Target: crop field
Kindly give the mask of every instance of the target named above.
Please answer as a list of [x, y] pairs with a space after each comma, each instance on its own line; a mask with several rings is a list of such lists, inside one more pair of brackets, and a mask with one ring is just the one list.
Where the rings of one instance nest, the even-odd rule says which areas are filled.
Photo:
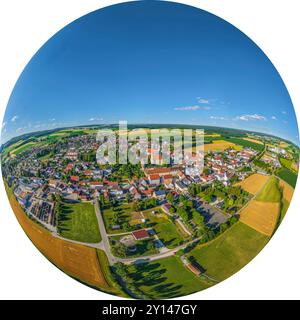
[[282, 168], [277, 171], [278, 178], [279, 177], [286, 182], [291, 186], [294, 188], [295, 188], [297, 180], [297, 174], [292, 171], [285, 168]]
[[25, 144], [12, 150], [11, 153], [17, 155], [22, 152], [26, 151], [29, 148], [35, 145], [35, 142], [29, 142]]
[[95, 243], [101, 241], [100, 233], [98, 228], [98, 224], [93, 205], [90, 203], [81, 202], [83, 203], [63, 203], [62, 211], [59, 215], [58, 222], [58, 228], [60, 235], [65, 238], [82, 242]]
[[279, 188], [279, 183], [278, 178], [274, 177], [270, 177], [270, 178], [261, 192], [257, 195], [256, 200], [260, 201], [273, 202], [279, 202], [280, 200], [280, 196], [281, 196]]
[[268, 242], [270, 238], [240, 222], [238, 222], [217, 238], [206, 244], [197, 246], [188, 255], [195, 258], [199, 265], [206, 270], [206, 274], [218, 281], [222, 281], [238, 271], [254, 258]]
[[250, 193], [254, 195], [261, 190], [270, 177], [268, 176], [256, 173], [249, 176], [249, 177], [242, 181], [234, 185], [236, 186], [240, 186], [245, 190]]
[[227, 141], [244, 147], [248, 147], [260, 152], [261, 151], [264, 149], [264, 145], [257, 143], [251, 142], [253, 141], [248, 141], [242, 138], [228, 138]]
[[279, 212], [280, 206], [279, 202], [271, 202], [252, 200], [240, 213], [240, 221], [246, 224], [256, 230], [268, 236], [272, 235], [277, 223]]
[[172, 298], [189, 294], [208, 288], [211, 285], [199, 277], [195, 276], [192, 272], [185, 268], [179, 258], [173, 256], [170, 257], [151, 262], [138, 265], [133, 265], [129, 266], [129, 273], [135, 284], [140, 290], [149, 296], [158, 299]]
[[243, 140], [244, 140], [258, 144], [264, 145], [263, 144], [263, 142], [259, 140], [252, 138], [243, 138]]
[[281, 179], [279, 184], [283, 191], [283, 198], [287, 200], [290, 204], [294, 191], [294, 189], [288, 184], [282, 180]]
[[292, 171], [296, 172], [298, 171], [298, 167], [296, 162], [290, 159], [280, 158], [279, 158], [281, 165], [288, 169], [292, 170]]
[[231, 148], [235, 147], [235, 145], [234, 143], [223, 140], [214, 140], [213, 143], [207, 144], [204, 145], [204, 148], [205, 152], [212, 151], [223, 151], [229, 148]]
[[8, 192], [9, 200], [17, 219], [25, 232], [34, 245], [40, 250], [42, 254], [61, 270], [73, 277], [89, 285], [105, 291], [111, 291], [111, 289], [104, 277], [99, 266], [96, 250], [85, 246], [76, 244], [54, 237], [46, 230], [28, 218], [12, 194]]

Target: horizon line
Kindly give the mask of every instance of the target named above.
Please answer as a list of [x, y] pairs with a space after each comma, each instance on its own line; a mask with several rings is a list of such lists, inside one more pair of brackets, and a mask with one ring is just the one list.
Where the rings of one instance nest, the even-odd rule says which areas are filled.
[[[253, 133], [261, 135], [264, 135], [272, 137], [281, 139], [287, 142], [291, 143], [297, 147], [300, 148], [300, 142], [298, 138], [298, 144], [286, 138], [280, 137], [282, 136], [277, 136], [273, 134], [256, 131], [252, 130], [236, 128], [232, 127], [226, 127], [215, 125], [193, 124], [182, 123], [178, 124], [174, 123], [147, 123], [139, 122], [137, 123], [126, 123], [129, 125], [144, 125], [148, 126], [163, 125], [189, 126], [199, 127], [204, 126], [202, 127], [220, 128], [240, 131]], [[12, 137], [6, 141], [2, 143], [1, 142], [0, 148], [2, 149], [8, 142], [9, 144], [11, 140], [15, 139], [20, 138], [23, 136], [32, 134], [40, 132], [56, 131], [64, 129], [72, 128], [87, 127], [110, 126], [119, 125], [119, 123], [107, 123], [103, 124], [100, 123], [96, 124], [81, 124], [72, 126], [58, 127], [50, 129], [51, 128], [48, 129], [32, 131], [18, 135]], [[123, 121], [125, 120], [121, 120], [119, 121]]]

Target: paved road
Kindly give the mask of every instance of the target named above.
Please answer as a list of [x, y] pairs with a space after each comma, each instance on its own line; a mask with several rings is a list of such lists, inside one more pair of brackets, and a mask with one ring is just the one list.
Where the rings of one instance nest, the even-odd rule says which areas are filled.
[[121, 262], [125, 264], [139, 263], [143, 263], [160, 259], [168, 257], [173, 255], [179, 250], [184, 248], [192, 243], [197, 241], [201, 239], [201, 237], [192, 240], [179, 246], [172, 249], [168, 249], [165, 246], [161, 252], [156, 254], [147, 256], [131, 258], [122, 258], [116, 257], [112, 254], [110, 245], [109, 240], [109, 236], [106, 231], [104, 222], [99, 205], [98, 201], [95, 201], [94, 204], [95, 211], [98, 223], [99, 230], [102, 238], [101, 242], [95, 243], [89, 243], [72, 240], [60, 236], [55, 232], [52, 233], [54, 236], [68, 242], [82, 245], [98, 249], [102, 249], [106, 254], [108, 258], [110, 265], [112, 265], [117, 262]]
[[95, 243], [90, 243], [82, 242], [74, 240], [69, 239], [62, 237], [55, 232], [52, 232], [52, 235], [55, 237], [68, 242], [81, 245], [87, 246], [98, 249], [103, 249], [103, 241], [102, 241]]
[[108, 236], [106, 230], [104, 222], [100, 209], [99, 204], [97, 200], [94, 201], [94, 206], [97, 219], [98, 223], [99, 230], [102, 238], [103, 250], [105, 251], [109, 261], [110, 265], [112, 265], [117, 262], [119, 261], [117, 257], [113, 256], [110, 245]]

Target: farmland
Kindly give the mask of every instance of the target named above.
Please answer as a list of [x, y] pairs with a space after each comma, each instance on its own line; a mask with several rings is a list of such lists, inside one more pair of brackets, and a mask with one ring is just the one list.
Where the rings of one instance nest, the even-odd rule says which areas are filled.
[[206, 270], [206, 274], [219, 281], [224, 280], [239, 270], [254, 258], [267, 243], [269, 238], [246, 225], [241, 222], [238, 222], [219, 237], [206, 244], [198, 246], [189, 253], [189, 256], [193, 256], [200, 265]]
[[236, 186], [240, 186], [245, 190], [250, 193], [254, 195], [262, 189], [262, 188], [269, 179], [269, 176], [264, 175], [257, 173], [251, 175], [250, 176], [241, 182], [237, 182]]
[[205, 144], [204, 147], [205, 152], [212, 151], [223, 151], [231, 147], [232, 149], [235, 145], [234, 143], [223, 140], [214, 140], [213, 143]]
[[287, 200], [290, 203], [291, 202], [294, 191], [294, 190], [290, 185], [285, 182], [281, 180], [279, 184], [283, 191], [283, 198]]
[[34, 142], [30, 142], [28, 143], [27, 143], [23, 145], [21, 145], [21, 146], [14, 149], [13, 148], [12, 154], [15, 154], [16, 155], [22, 152], [26, 151], [26, 150], [36, 144]]
[[283, 180], [287, 182], [288, 184], [294, 188], [295, 188], [297, 179], [297, 174], [293, 172], [292, 171], [285, 168], [280, 168], [277, 172], [277, 176], [281, 178]]
[[61, 236], [65, 238], [82, 242], [93, 243], [99, 242], [101, 238], [95, 213], [93, 205], [90, 203], [86, 203], [63, 203], [62, 209], [59, 215], [58, 222], [58, 230]]
[[263, 142], [259, 140], [252, 138], [248, 138], [250, 137], [246, 138], [243, 138], [243, 140], [258, 144], [263, 145]]
[[280, 157], [279, 159], [282, 166], [296, 173], [298, 170], [298, 168], [296, 162], [290, 159], [288, 159]]
[[76, 244], [54, 237], [46, 230], [27, 217], [10, 191], [7, 189], [9, 200], [18, 221], [29, 238], [42, 253], [49, 260], [60, 269], [71, 276], [89, 285], [105, 291], [111, 291], [111, 288], [105, 279], [99, 267], [99, 263], [97, 257], [96, 250], [88, 247]]
[[281, 200], [280, 199], [279, 180], [275, 177], [270, 177], [270, 178], [261, 192], [257, 195], [256, 200], [260, 201], [273, 202], [278, 202]]
[[240, 221], [246, 224], [256, 230], [268, 236], [271, 236], [276, 226], [277, 221], [279, 213], [280, 206], [279, 202], [269, 202], [252, 200], [241, 212], [240, 215]]
[[158, 299], [172, 298], [189, 294], [208, 288], [210, 285], [204, 280], [198, 277], [196, 277], [187, 269], [183, 265], [179, 258], [175, 257], [168, 257], [160, 260], [138, 265], [131, 265], [128, 269], [130, 277], [134, 280], [134, 284], [147, 296]]
[[227, 138], [227, 140], [226, 141], [239, 145], [243, 147], [249, 147], [255, 150], [260, 152], [261, 151], [264, 149], [264, 145], [257, 143], [255, 143], [252, 141], [247, 140], [238, 138]]

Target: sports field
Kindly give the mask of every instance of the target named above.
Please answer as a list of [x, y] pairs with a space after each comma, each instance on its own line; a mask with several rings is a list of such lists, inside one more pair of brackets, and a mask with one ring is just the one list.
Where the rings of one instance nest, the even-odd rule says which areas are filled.
[[98, 224], [93, 205], [88, 202], [84, 202], [80, 203], [63, 203], [62, 210], [59, 215], [58, 224], [58, 230], [61, 236], [65, 238], [82, 242], [93, 243], [100, 242], [101, 238], [98, 226]]
[[254, 195], [262, 189], [265, 184], [266, 184], [270, 177], [268, 176], [257, 173], [250, 175], [249, 177], [242, 181], [234, 185], [239, 186], [240, 186], [245, 190], [250, 193]]
[[272, 235], [277, 223], [279, 212], [280, 206], [279, 202], [273, 202], [259, 201], [253, 200], [241, 211], [240, 216], [240, 221], [246, 224], [256, 230], [268, 236]]
[[194, 257], [200, 266], [206, 270], [206, 274], [219, 281], [224, 280], [238, 271], [255, 257], [266, 244], [269, 240], [269, 238], [246, 225], [241, 222], [238, 222], [217, 238], [206, 244], [197, 246], [188, 255]]
[[62, 240], [53, 236], [46, 230], [28, 218], [12, 194], [8, 191], [9, 200], [18, 221], [29, 238], [33, 243], [41, 252], [41, 253], [55, 265], [69, 275], [87, 284], [105, 291], [111, 291], [111, 289], [104, 277], [99, 266], [96, 250], [92, 248], [68, 242], [69, 241]]

